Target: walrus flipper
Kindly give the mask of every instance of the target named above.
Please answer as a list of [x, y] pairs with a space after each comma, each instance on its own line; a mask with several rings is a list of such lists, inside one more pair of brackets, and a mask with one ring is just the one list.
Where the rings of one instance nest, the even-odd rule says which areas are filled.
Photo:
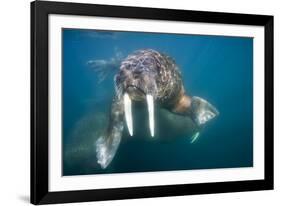
[[101, 166], [104, 169], [110, 164], [114, 157], [121, 141], [123, 129], [124, 127], [124, 121], [123, 123], [124, 115], [123, 102], [121, 99], [115, 98], [112, 105], [111, 110], [111, 115], [110, 120], [107, 131], [106, 131], [105, 135], [100, 137], [96, 142], [96, 151], [97, 161]]
[[217, 109], [215, 107], [205, 100], [199, 97], [193, 96], [195, 97], [192, 97], [191, 105], [192, 117], [194, 122], [199, 126], [203, 125], [204, 124], [208, 121], [212, 119], [218, 115], [219, 113]]
[[191, 138], [191, 142], [189, 143], [194, 143], [198, 138], [200, 134], [199, 130], [198, 132], [197, 132], [194, 134], [193, 135]]
[[98, 75], [98, 82], [100, 83], [104, 81], [109, 75], [111, 72], [116, 71], [119, 69], [122, 59], [122, 54], [118, 53], [115, 55], [117, 56], [110, 59], [101, 59], [89, 60], [87, 63], [87, 65], [95, 71]]

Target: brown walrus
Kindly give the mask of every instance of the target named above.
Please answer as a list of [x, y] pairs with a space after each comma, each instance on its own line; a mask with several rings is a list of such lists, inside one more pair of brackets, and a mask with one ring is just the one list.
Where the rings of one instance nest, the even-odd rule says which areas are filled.
[[[118, 72], [114, 78], [115, 88], [116, 94], [113, 100], [111, 110], [109, 123], [105, 134], [100, 137], [96, 143], [96, 147], [97, 159], [102, 168], [106, 168], [112, 160], [117, 150], [121, 140], [125, 121], [130, 136], [134, 135], [133, 130], [132, 101], [147, 103], [150, 133], [151, 137], [155, 136], [154, 110], [156, 105], [173, 113], [190, 117], [194, 124], [199, 127], [219, 114], [216, 108], [202, 98], [189, 96], [186, 92], [183, 84], [180, 72], [174, 60], [170, 57], [157, 51], [150, 49], [144, 49], [135, 51], [122, 61]], [[104, 60], [99, 62], [105, 64]]]

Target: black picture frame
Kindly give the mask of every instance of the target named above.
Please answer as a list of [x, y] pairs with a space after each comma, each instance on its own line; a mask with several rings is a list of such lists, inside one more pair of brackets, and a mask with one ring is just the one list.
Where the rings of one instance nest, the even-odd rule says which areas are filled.
[[[172, 196], [181, 195], [203, 194], [233, 192], [260, 190], [268, 190], [273, 189], [274, 182], [273, 181], [273, 16], [245, 14], [241, 14], [210, 12], [178, 10], [149, 8], [144, 8], [87, 4], [55, 2], [35, 1], [31, 3], [31, 184], [31, 203], [36, 204], [65, 203], [70, 202], [93, 201], [138, 198]], [[265, 62], [264, 66], [265, 72], [265, 135], [264, 133], [265, 143], [264, 147], [265, 155], [265, 178], [262, 180], [238, 181], [192, 184], [124, 188], [84, 190], [53, 192], [49, 192], [48, 187], [48, 115], [49, 108], [48, 101], [48, 90], [49, 86], [48, 73], [48, 14], [80, 15], [85, 16], [118, 17], [123, 18], [146, 19], [177, 21], [199, 22], [225, 24], [250, 25], [264, 26], [265, 30], [265, 46], [264, 52]]]

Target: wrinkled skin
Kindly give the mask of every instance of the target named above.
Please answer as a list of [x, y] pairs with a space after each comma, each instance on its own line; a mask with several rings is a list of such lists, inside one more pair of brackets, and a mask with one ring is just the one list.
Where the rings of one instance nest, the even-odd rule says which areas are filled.
[[145, 95], [150, 94], [155, 98], [153, 99], [162, 105], [160, 106], [167, 108], [173, 106], [178, 99], [183, 95], [184, 90], [182, 86], [182, 82], [180, 73], [174, 61], [169, 57], [158, 52], [153, 50], [148, 49], [146, 50], [139, 50], [128, 56], [122, 63], [118, 72], [115, 77], [116, 92], [118, 97], [121, 98], [124, 93], [127, 92], [132, 100], [137, 101], [145, 101]]

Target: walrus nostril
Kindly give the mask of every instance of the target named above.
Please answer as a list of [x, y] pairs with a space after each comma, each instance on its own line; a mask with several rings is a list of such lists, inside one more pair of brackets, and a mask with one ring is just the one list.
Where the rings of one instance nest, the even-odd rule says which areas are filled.
[[146, 95], [146, 92], [142, 89], [141, 88], [134, 85], [128, 85], [126, 89], [126, 91], [131, 92], [137, 92], [141, 94]]

